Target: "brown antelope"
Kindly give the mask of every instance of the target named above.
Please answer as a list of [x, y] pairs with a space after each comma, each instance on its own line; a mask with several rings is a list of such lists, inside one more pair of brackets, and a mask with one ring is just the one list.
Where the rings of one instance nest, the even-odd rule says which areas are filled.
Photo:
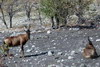
[[96, 50], [89, 38], [88, 36], [88, 42], [89, 42], [83, 50], [83, 56], [86, 58], [94, 58], [98, 57]]
[[26, 26], [25, 26], [26, 32], [25, 34], [21, 34], [17, 36], [6, 37], [3, 42], [4, 44], [3, 45], [5, 46], [4, 50], [7, 54], [7, 56], [11, 55], [9, 53], [9, 47], [13, 47], [20, 46], [21, 48], [21, 53], [23, 58], [24, 56], [24, 46], [26, 42], [30, 39], [30, 25], [26, 28]]

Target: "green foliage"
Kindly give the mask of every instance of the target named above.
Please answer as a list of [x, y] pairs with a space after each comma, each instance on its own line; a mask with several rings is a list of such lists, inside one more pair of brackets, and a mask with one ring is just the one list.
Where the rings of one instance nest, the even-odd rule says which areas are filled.
[[53, 16], [54, 15], [56, 11], [55, 12], [56, 7], [55, 9], [56, 6], [53, 1], [54, 0], [41, 0], [41, 6], [40, 10], [47, 16]]
[[4, 53], [4, 50], [2, 46], [0, 46], [0, 53]]
[[74, 10], [73, 10], [75, 5], [73, 0], [41, 0], [41, 11], [47, 16], [54, 16], [56, 14], [60, 15], [58, 16], [62, 18], [64, 17], [69, 15], [67, 14], [73, 14]]
[[[41, 11], [47, 16], [52, 16], [56, 13], [61, 15], [62, 14], [66, 16], [74, 14], [75, 12], [81, 10], [79, 11], [83, 11], [89, 8], [89, 5], [94, 1], [92, 0], [41, 0]], [[81, 9], [80, 10], [80, 8], [81, 8]]]
[[83, 12], [89, 10], [89, 5], [93, 3], [94, 0], [76, 0], [76, 6], [79, 6], [77, 7], [76, 7], [76, 11], [77, 11], [80, 12], [78, 11]]
[[4, 44], [2, 45], [0, 45], [0, 53], [5, 54], [6, 54], [6, 50], [7, 51], [11, 48], [6, 46], [8, 45]]

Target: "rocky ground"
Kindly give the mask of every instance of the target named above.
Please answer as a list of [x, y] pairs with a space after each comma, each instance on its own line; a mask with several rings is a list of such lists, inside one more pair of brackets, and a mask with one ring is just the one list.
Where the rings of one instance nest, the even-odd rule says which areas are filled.
[[[76, 29], [62, 29], [60, 30], [51, 30], [50, 34], [49, 32], [48, 34], [45, 30], [45, 32], [35, 33], [31, 33], [31, 38], [26, 44], [24, 47], [25, 49], [25, 58], [19, 58], [20, 54], [20, 47], [14, 47], [10, 49], [10, 53], [14, 54], [14, 57], [11, 58], [5, 57], [4, 64], [8, 66], [9, 67], [100, 67], [100, 58], [92, 59], [85, 59], [82, 55], [82, 50], [86, 45], [88, 43], [87, 38], [87, 36], [90, 36], [90, 38], [97, 50], [97, 53], [100, 54], [100, 44], [99, 46], [100, 40], [100, 34], [99, 30], [91, 29], [84, 29], [80, 30]], [[5, 36], [7, 36], [8, 33], [0, 33], [0, 44], [2, 44], [2, 40], [3, 40]]]

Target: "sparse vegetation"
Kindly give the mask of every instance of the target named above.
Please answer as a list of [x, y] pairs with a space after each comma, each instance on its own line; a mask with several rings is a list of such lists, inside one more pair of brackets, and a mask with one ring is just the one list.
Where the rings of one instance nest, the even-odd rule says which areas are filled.
[[[4, 0], [0, 0], [1, 6], [1, 14], [2, 14], [1, 18], [7, 29], [8, 28], [12, 28], [13, 26], [14, 15], [15, 16], [16, 16], [18, 12], [23, 12], [24, 10], [24, 15], [22, 16], [26, 15], [27, 19], [25, 19], [26, 20], [28, 19], [29, 20], [31, 19], [29, 18], [33, 19], [32, 17], [35, 15], [31, 15], [35, 12], [34, 9], [34, 7], [36, 11], [37, 9], [37, 13], [38, 19], [41, 21], [39, 22], [42, 26], [43, 25], [42, 22], [42, 17], [44, 16], [49, 17], [47, 18], [51, 20], [52, 28], [59, 28], [61, 26], [66, 26], [67, 23], [70, 16], [72, 15], [76, 15], [78, 18], [78, 22], [77, 20], [78, 25], [80, 23], [84, 23], [86, 18], [84, 18], [84, 15], [87, 10], [89, 10], [89, 5], [93, 3], [95, 1], [93, 0], [73, 0], [75, 1], [71, 0], [6, 0], [8, 1]], [[6, 18], [7, 16], [8, 18], [8, 19]]]
[[[96, 59], [91, 60], [85, 59], [83, 58], [87, 58], [92, 59], [91, 57], [95, 57], [96, 55], [99, 56], [100, 51], [99, 47], [100, 49], [99, 41], [100, 43], [100, 31], [99, 33], [100, 27], [100, 11], [99, 0], [0, 0], [0, 43], [2, 46], [0, 45], [0, 52], [1, 50], [0, 57], [0, 67], [47, 67], [74, 67], [72, 66], [79, 67], [100, 67], [100, 59], [98, 59], [99, 57]], [[28, 27], [27, 32], [23, 31], [25, 25], [31, 25], [31, 33], [30, 31], [30, 27]], [[22, 58], [19, 58], [19, 52], [21, 52], [22, 57], [24, 57], [24, 59]], [[87, 37], [90, 36], [90, 37], [87, 41]], [[2, 29], [6, 27], [8, 29]], [[29, 45], [25, 45], [25, 43], [27, 44]], [[86, 43], [88, 43], [87, 45], [86, 47]], [[94, 2], [97, 1], [98, 3]], [[89, 43], [87, 42], [88, 40], [89, 42]], [[93, 45], [91, 43], [92, 41]], [[83, 57], [82, 55], [83, 52]], [[13, 56], [12, 58], [10, 57]], [[98, 24], [98, 28], [97, 26]], [[24, 54], [25, 52], [25, 56]]]
[[67, 22], [68, 17], [75, 14], [77, 17], [78, 15], [79, 20], [78, 21], [79, 23], [83, 23], [84, 21], [83, 15], [87, 8], [89, 8], [89, 6], [92, 2], [93, 4], [93, 0], [87, 0], [89, 1], [85, 0], [41, 0], [41, 10], [46, 16], [51, 18], [52, 26], [53, 28], [55, 26], [54, 19], [56, 20], [57, 28], [59, 27], [59, 23], [61, 23], [65, 26]]

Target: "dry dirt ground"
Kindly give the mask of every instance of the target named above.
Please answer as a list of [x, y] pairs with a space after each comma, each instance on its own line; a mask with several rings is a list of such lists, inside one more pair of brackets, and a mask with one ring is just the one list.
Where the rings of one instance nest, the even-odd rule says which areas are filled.
[[[75, 30], [69, 29], [63, 29], [59, 31], [57, 30], [51, 30], [51, 33], [49, 34], [46, 33], [48, 32], [35, 33], [31, 33], [31, 38], [26, 44], [24, 47], [25, 49], [25, 58], [19, 58], [20, 54], [20, 47], [14, 47], [10, 49], [10, 53], [14, 54], [14, 57], [11, 58], [5, 57], [4, 64], [8, 66], [9, 67], [100, 67], [100, 58], [92, 59], [85, 59], [82, 55], [82, 51], [84, 47], [85, 47], [88, 42], [87, 40], [87, 36], [90, 36], [90, 38], [94, 45], [97, 50], [97, 53], [100, 54], [100, 30], [98, 29], [99, 30], [91, 29]], [[0, 44], [2, 44], [2, 41], [4, 38], [8, 33], [0, 33]]]

